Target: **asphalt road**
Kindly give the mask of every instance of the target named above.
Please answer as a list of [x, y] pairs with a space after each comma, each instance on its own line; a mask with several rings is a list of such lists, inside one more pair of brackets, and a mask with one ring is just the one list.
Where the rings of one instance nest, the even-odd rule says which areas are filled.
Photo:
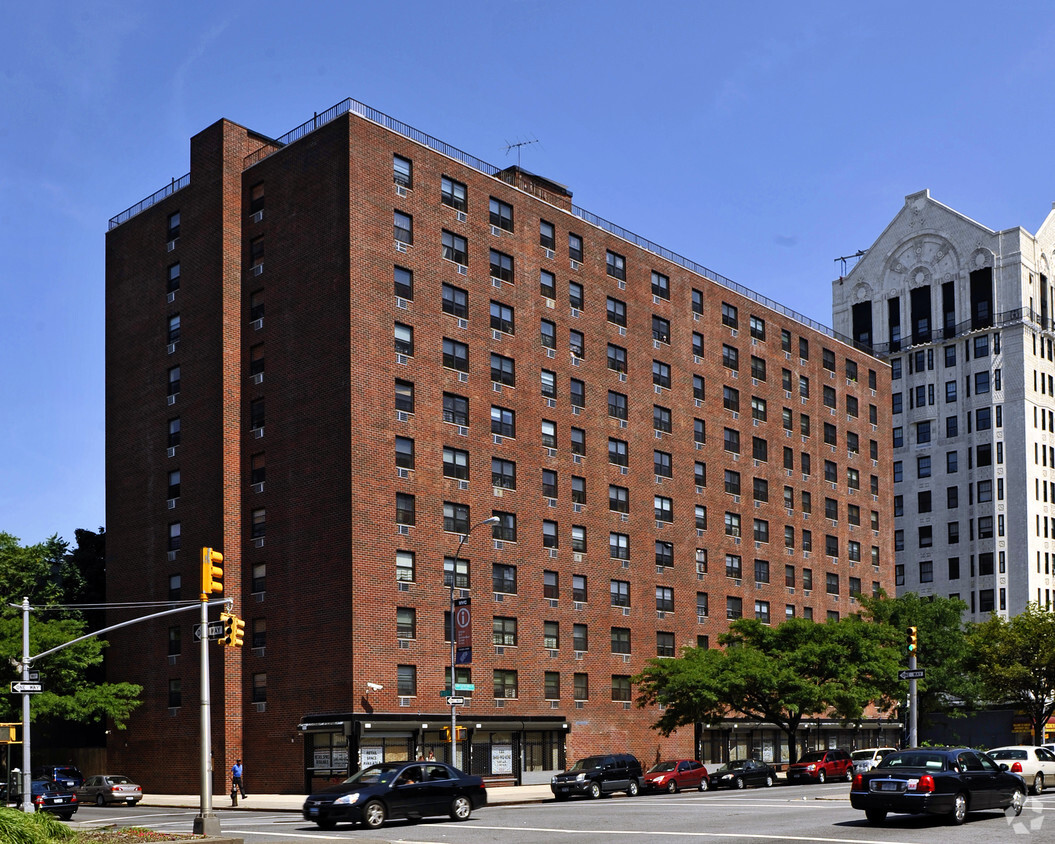
[[[954, 840], [959, 844], [990, 844], [994, 841], [1055, 841], [1055, 793], [1030, 798], [1020, 818], [1008, 818], [1001, 812], [972, 813], [964, 827], [953, 829], [940, 818], [921, 816], [890, 816], [883, 827], [871, 826], [849, 804], [847, 783], [820, 786], [784, 786], [735, 792], [688, 793], [627, 798], [622, 795], [604, 799], [491, 806], [475, 812], [470, 820], [459, 824], [440, 817], [415, 823], [392, 821], [376, 832], [345, 825], [324, 832], [292, 812], [257, 812], [216, 808], [223, 834], [243, 838], [247, 844], [304, 844], [311, 841], [386, 842], [413, 842], [417, 844], [506, 844], [632, 842], [790, 842], [924, 844]], [[152, 807], [104, 808], [82, 807], [75, 817], [78, 826], [137, 825], [170, 832], [190, 832], [196, 810]]]

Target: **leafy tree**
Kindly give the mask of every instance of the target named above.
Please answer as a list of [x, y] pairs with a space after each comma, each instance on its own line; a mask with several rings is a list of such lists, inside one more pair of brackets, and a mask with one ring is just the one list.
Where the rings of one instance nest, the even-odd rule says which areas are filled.
[[[962, 618], [967, 606], [962, 600], [935, 596], [922, 597], [915, 593], [907, 593], [897, 598], [860, 596], [859, 600], [871, 620], [894, 628], [899, 643], [903, 643], [909, 626], [918, 627], [918, 666], [926, 668], [926, 678], [917, 682], [919, 722], [924, 725], [936, 715], [947, 717], [961, 717], [975, 705], [980, 693], [977, 676], [967, 668], [971, 653]], [[901, 660], [908, 659], [903, 646], [898, 653]]]
[[888, 710], [892, 704], [888, 690], [897, 687], [897, 659], [890, 628], [867, 623], [855, 616], [820, 624], [804, 619], [791, 619], [773, 628], [754, 619], [738, 619], [731, 624], [729, 633], [720, 637], [725, 650], [686, 649], [681, 659], [653, 660], [634, 680], [639, 689], [638, 705], [664, 704], [665, 710], [654, 726], [666, 735], [683, 725], [725, 717], [730, 711], [774, 724], [786, 735], [789, 760], [797, 760], [797, 732], [804, 719], [828, 714], [846, 721], [858, 719], [870, 703]]
[[[28, 597], [32, 610], [29, 626], [30, 655], [36, 655], [89, 633], [80, 611], [70, 605], [73, 598], [85, 594], [86, 580], [73, 555], [67, 555], [68, 545], [56, 535], [37, 545], [22, 546], [17, 538], [0, 531], [0, 593], [4, 601], [0, 609], [0, 664], [19, 662], [22, 654], [22, 597]], [[131, 712], [139, 703], [141, 687], [126, 683], [86, 683], [87, 672], [101, 663], [105, 641], [90, 638], [34, 662], [33, 667], [40, 670], [45, 691], [33, 696], [33, 723], [61, 720], [92, 723], [111, 718], [116, 728], [123, 729]], [[17, 696], [1, 695], [0, 700], [0, 721], [16, 721], [21, 719], [21, 701]]]
[[968, 645], [972, 652], [971, 666], [976, 673], [985, 691], [991, 700], [1011, 702], [1023, 708], [1032, 722], [1035, 744], [1043, 743], [1044, 726], [1055, 711], [1055, 612], [1031, 602], [1023, 612], [1009, 619], [1004, 619], [994, 614], [986, 621], [974, 626], [968, 633]]

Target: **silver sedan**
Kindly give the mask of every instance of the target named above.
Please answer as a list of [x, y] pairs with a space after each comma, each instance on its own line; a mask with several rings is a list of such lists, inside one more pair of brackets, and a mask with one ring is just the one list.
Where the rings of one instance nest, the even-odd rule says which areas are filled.
[[115, 803], [127, 805], [134, 805], [142, 799], [143, 794], [141, 786], [134, 783], [126, 776], [120, 775], [98, 775], [90, 777], [76, 791], [78, 799], [81, 803], [93, 802], [99, 806]]

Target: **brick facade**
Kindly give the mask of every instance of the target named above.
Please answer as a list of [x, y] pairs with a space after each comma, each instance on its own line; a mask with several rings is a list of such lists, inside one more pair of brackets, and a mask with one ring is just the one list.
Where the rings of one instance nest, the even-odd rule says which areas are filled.
[[[226, 790], [222, 772], [241, 756], [250, 791], [299, 791], [357, 752], [395, 754], [440, 746], [450, 714], [441, 697], [450, 660], [443, 558], [454, 556], [464, 525], [444, 523], [445, 504], [467, 506], [470, 527], [497, 513], [515, 514], [515, 542], [477, 526], [463, 546], [474, 616], [470, 703], [458, 715], [470, 730], [474, 769], [497, 773], [503, 748], [514, 747], [516, 770], [545, 770], [599, 748], [628, 749], [645, 761], [706, 750], [702, 730], [663, 738], [648, 727], [658, 714], [613, 697], [613, 677], [632, 677], [655, 655], [716, 639], [728, 627], [729, 597], [779, 623], [790, 606], [797, 615], [853, 612], [851, 588], [892, 590], [890, 442], [889, 367], [839, 341], [790, 312], [572, 207], [570, 191], [515, 169], [500, 173], [405, 127], [366, 120], [353, 107], [281, 146], [224, 120], [192, 138], [190, 183], [112, 227], [107, 239], [107, 383], [108, 585], [110, 601], [168, 601], [173, 574], [181, 577], [180, 599], [194, 601], [199, 588], [198, 549], [206, 544], [225, 553], [225, 594], [248, 624], [244, 649], [211, 649], [215, 791]], [[144, 703], [109, 747], [109, 762], [153, 790], [191, 790], [197, 785], [199, 661], [190, 612], [115, 632], [108, 658], [109, 677], [144, 684]], [[443, 364], [445, 339], [468, 348], [467, 373]], [[441, 200], [444, 177], [465, 187], [464, 210]], [[467, 260], [444, 258], [444, 232], [464, 239]], [[468, 399], [468, 420], [445, 415], [444, 394]], [[413, 496], [413, 524], [397, 525], [396, 494]], [[396, 212], [412, 217], [412, 243], [394, 241]], [[413, 272], [412, 295], [395, 295], [395, 266]], [[494, 691], [494, 671], [516, 671], [515, 692]], [[413, 467], [397, 467], [397, 438], [413, 441]], [[511, 260], [511, 279], [492, 278], [492, 251]], [[465, 307], [442, 308], [445, 284], [467, 294]], [[515, 590], [498, 582], [493, 566], [515, 566]], [[610, 462], [609, 440], [626, 443], [626, 467]], [[168, 404], [167, 384], [171, 367], [180, 366], [180, 393]], [[412, 348], [396, 351], [396, 325], [412, 328]], [[413, 552], [413, 568], [397, 580], [396, 554]], [[625, 488], [626, 512], [610, 508], [610, 488]], [[727, 576], [726, 555], [741, 556], [742, 577]], [[412, 163], [409, 185], [394, 167], [393, 155]], [[168, 500], [169, 472], [180, 471], [179, 497]], [[574, 576], [586, 577], [586, 600], [572, 598]], [[180, 261], [178, 291], [165, 290], [173, 262]], [[169, 447], [169, 421], [179, 415], [180, 443]], [[168, 217], [179, 211], [179, 238], [167, 240]], [[569, 255], [569, 233], [582, 239], [581, 261]], [[625, 305], [625, 327], [608, 308], [609, 298]], [[180, 548], [169, 550], [170, 523], [179, 521]], [[174, 314], [180, 314], [179, 340], [166, 343]], [[588, 675], [588, 696], [576, 695], [576, 675]], [[169, 627], [182, 632], [177, 654], [169, 644]], [[543, 445], [543, 427], [552, 422], [555, 445]], [[573, 380], [581, 383], [582, 407], [573, 406]], [[585, 438], [581, 455], [572, 452], [575, 429]], [[812, 569], [813, 589], [804, 593], [803, 569]], [[541, 272], [552, 273], [554, 291], [542, 289]], [[697, 484], [695, 463], [706, 464], [705, 483]], [[181, 700], [169, 700], [172, 680], [179, 680]], [[698, 613], [698, 593], [707, 593], [708, 612]]]

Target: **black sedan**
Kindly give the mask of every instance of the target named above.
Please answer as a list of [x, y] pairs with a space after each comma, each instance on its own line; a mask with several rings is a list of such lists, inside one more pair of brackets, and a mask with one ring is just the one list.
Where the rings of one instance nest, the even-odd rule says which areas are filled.
[[[79, 805], [77, 797], [74, 790], [49, 779], [34, 779], [31, 784], [32, 802], [37, 812], [46, 812], [54, 814], [64, 820], [70, 820], [76, 812]], [[21, 795], [17, 795], [17, 801], [21, 805]]]
[[748, 786], [758, 785], [769, 787], [776, 783], [776, 771], [766, 763], [756, 759], [750, 758], [739, 760], [731, 760], [711, 772], [710, 777], [710, 785], [715, 788], [729, 788], [742, 789]]
[[984, 752], [966, 748], [916, 748], [889, 754], [870, 772], [855, 775], [851, 788], [851, 806], [864, 811], [870, 823], [881, 824], [889, 813], [926, 813], [947, 815], [950, 823], [962, 825], [969, 811], [1012, 809], [1016, 816], [1021, 813], [1026, 797], [1026, 784], [1020, 776], [1009, 772], [1006, 765], [999, 765]]
[[341, 783], [311, 794], [303, 805], [303, 817], [324, 829], [331, 829], [339, 822], [361, 823], [370, 828], [378, 828], [389, 818], [419, 819], [427, 816], [446, 815], [457, 821], [467, 820], [473, 810], [487, 805], [487, 794], [481, 777], [467, 774], [445, 763], [433, 762], [398, 762], [376, 764], [362, 770]]

